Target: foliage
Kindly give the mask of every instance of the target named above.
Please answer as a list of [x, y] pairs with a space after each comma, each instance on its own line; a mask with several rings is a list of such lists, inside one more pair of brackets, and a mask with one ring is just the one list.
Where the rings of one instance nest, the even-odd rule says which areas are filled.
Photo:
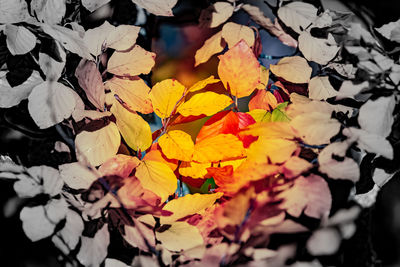
[[[26, 108], [38, 129], [56, 128], [64, 142], [54, 142], [55, 150], [70, 154], [70, 160], [56, 165], [25, 166], [11, 154], [0, 159], [0, 178], [12, 180], [17, 196], [28, 200], [20, 213], [23, 230], [32, 242], [49, 238], [72, 266], [165, 266], [245, 265], [256, 266], [322, 266], [327, 255], [340, 255], [342, 240], [350, 238], [355, 231], [355, 221], [362, 207], [372, 206], [377, 192], [398, 170], [399, 164], [398, 114], [400, 71], [398, 50], [388, 51], [387, 47], [400, 41], [397, 21], [369, 31], [352, 19], [352, 15], [297, 1], [281, 1], [272, 8], [276, 16], [274, 22], [264, 14], [267, 4], [254, 5], [243, 1], [218, 1], [203, 9], [199, 17], [199, 25], [217, 29], [193, 55], [197, 67], [217, 55], [217, 72], [187, 87], [172, 77], [151, 85], [147, 75], [154, 69], [158, 55], [138, 43], [147, 33], [138, 25], [113, 25], [106, 21], [101, 26], [83, 29], [77, 12], [95, 12], [110, 4], [108, 0], [97, 1], [31, 0], [0, 0], [1, 51], [0, 107], [4, 109], [15, 107]], [[284, 44], [295, 49], [295, 53], [281, 58], [276, 63], [266, 64], [260, 34], [263, 30]], [[177, 0], [159, 1], [132, 0], [139, 12], [161, 16], [172, 16]], [[163, 122], [158, 130], [148, 123], [145, 115], [154, 113]], [[252, 23], [245, 25], [234, 22], [235, 13], [249, 16]], [[130, 248], [128, 256], [109, 253], [119, 247]], [[335, 199], [337, 187], [346, 192], [346, 201]], [[369, 175], [364, 175], [360, 165], [368, 164]], [[238, 101], [245, 101], [247, 107], [241, 108]]]

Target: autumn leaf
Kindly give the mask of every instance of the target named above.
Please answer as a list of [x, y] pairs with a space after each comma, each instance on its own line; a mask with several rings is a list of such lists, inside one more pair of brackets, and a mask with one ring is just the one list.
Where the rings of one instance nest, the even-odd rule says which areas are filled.
[[103, 176], [112, 175], [117, 175], [121, 177], [128, 177], [136, 167], [140, 164], [140, 160], [136, 157], [134, 157], [122, 154], [118, 154], [111, 158], [110, 158], [100, 166], [98, 170]]
[[221, 45], [222, 39], [222, 32], [218, 32], [208, 39], [205, 42], [202, 47], [197, 50], [195, 56], [195, 66], [196, 68], [199, 64], [207, 62], [212, 56], [223, 51], [224, 47], [225, 46]]
[[328, 76], [315, 76], [317, 77], [313, 77], [310, 81], [308, 91], [309, 89], [309, 97], [310, 99], [321, 100], [325, 100], [327, 99], [338, 95], [338, 91], [335, 90], [331, 84]]
[[155, 113], [162, 119], [167, 118], [171, 116], [178, 103], [184, 96], [185, 88], [180, 82], [174, 79], [168, 79], [157, 83], [153, 87], [150, 93], [150, 98], [152, 102]]
[[270, 122], [272, 114], [266, 110], [262, 109], [255, 109], [251, 110], [247, 113], [250, 115], [254, 118], [256, 122]]
[[173, 131], [168, 131], [160, 137], [158, 142], [163, 152], [167, 158], [172, 159], [177, 159], [183, 161], [190, 161], [192, 157], [194, 150], [194, 144], [191, 138], [191, 136], [184, 132], [179, 130], [171, 130]]
[[113, 94], [116, 94], [131, 110], [146, 114], [152, 113], [153, 109], [149, 93], [151, 89], [149, 88], [143, 80], [139, 78], [134, 80], [128, 79], [123, 79], [116, 77], [106, 81], [105, 88], [111, 90]]
[[172, 212], [172, 216], [164, 216], [160, 217], [160, 224], [170, 224], [176, 221], [181, 218], [200, 212], [205, 209], [211, 206], [218, 199], [223, 195], [222, 193], [208, 194], [196, 194], [189, 194], [179, 198], [170, 201], [163, 207], [163, 211], [164, 210]]
[[242, 40], [224, 54], [219, 57], [220, 61], [218, 67], [218, 74], [225, 87], [234, 95], [237, 97], [244, 97], [250, 95], [258, 85], [261, 79], [260, 74], [260, 66], [252, 51], [246, 43], [246, 42]]
[[170, 167], [172, 171], [175, 171], [177, 169], [178, 165], [178, 160], [174, 159], [169, 159], [164, 155], [166, 154], [162, 153], [160, 146], [159, 147], [158, 143], [154, 143], [151, 147], [150, 149], [143, 158], [143, 160], [152, 161], [157, 161], [162, 162], [166, 164]]
[[308, 64], [305, 59], [299, 56], [295, 56], [291, 57], [286, 57], [282, 59], [275, 65], [270, 65], [270, 69], [273, 74], [286, 80], [287, 81], [300, 84], [309, 82], [311, 77], [312, 69]]
[[191, 225], [186, 222], [174, 222], [171, 227], [166, 230], [162, 232], [156, 232], [156, 237], [163, 245], [167, 249], [172, 251], [176, 251], [187, 250], [203, 244], [204, 242], [199, 230], [194, 226]]
[[213, 75], [212, 75], [207, 78], [203, 80], [197, 82], [188, 89], [188, 92], [195, 92], [203, 89], [210, 84], [214, 84], [219, 82], [220, 81], [219, 79], [215, 79]]
[[107, 71], [113, 74], [121, 76], [135, 76], [141, 74], [148, 74], [154, 65], [155, 63], [155, 53], [149, 52], [145, 50], [141, 47], [136, 45], [128, 52], [120, 52], [116, 51], [110, 58], [107, 65]]
[[126, 109], [116, 100], [110, 110], [116, 118], [116, 123], [121, 134], [126, 142], [130, 147], [136, 151], [141, 150], [143, 151], [150, 147], [152, 143], [152, 135], [150, 127], [148, 123], [139, 115], [131, 112]]
[[175, 192], [177, 188], [177, 179], [175, 175], [168, 165], [162, 162], [155, 161], [151, 160], [143, 160], [141, 164], [136, 168], [136, 176], [139, 180], [143, 187], [151, 191], [160, 197], [162, 202], [165, 202], [169, 196]]
[[196, 143], [194, 149], [193, 160], [201, 163], [212, 162], [216, 162], [222, 160], [232, 159], [246, 156], [245, 153], [242, 142], [235, 136], [231, 134], [218, 134], [218, 135], [204, 139], [201, 141]]
[[244, 40], [250, 48], [254, 45], [255, 39], [253, 30], [250, 27], [231, 22], [228, 22], [223, 26], [222, 31], [222, 36], [228, 45], [229, 48], [234, 47], [239, 41]]
[[210, 118], [206, 122], [201, 129], [196, 138], [196, 142], [199, 142], [209, 137], [214, 136], [218, 134], [231, 134], [236, 135], [238, 131], [239, 124], [239, 120], [237, 114], [232, 111], [221, 111]]
[[211, 163], [199, 163], [191, 161], [192, 162], [182, 162], [179, 167], [179, 173], [183, 176], [194, 178], [194, 179], [199, 178], [203, 178], [207, 173], [207, 167], [211, 167]]
[[220, 25], [230, 18], [232, 16], [234, 9], [233, 5], [229, 3], [220, 1], [215, 3], [208, 8], [202, 11], [202, 12], [199, 19], [200, 25], [204, 27], [214, 28]]
[[270, 92], [266, 90], [257, 90], [255, 95], [253, 96], [249, 102], [249, 109], [250, 111], [254, 109], [263, 109], [267, 111], [271, 111], [277, 107], [278, 103], [274, 95]]
[[198, 93], [194, 95], [187, 100], [177, 108], [177, 112], [178, 112], [184, 116], [197, 116], [203, 114], [207, 116], [213, 115], [218, 112], [222, 110], [228, 106], [233, 102], [231, 98], [227, 96], [222, 94], [218, 94], [214, 92], [209, 91], [202, 93]]
[[251, 144], [247, 152], [248, 158], [250, 158], [256, 162], [265, 163], [269, 161], [273, 163], [282, 163], [289, 159], [292, 155], [297, 149], [297, 144], [293, 141], [277, 138], [269, 139], [262, 138]]
[[318, 9], [314, 6], [312, 4], [300, 2], [292, 2], [283, 6], [278, 9], [278, 17], [284, 22], [286, 26], [291, 27], [295, 32], [300, 34], [303, 30], [307, 28], [317, 17]]
[[265, 138], [275, 138], [294, 139], [295, 135], [295, 133], [293, 129], [290, 125], [290, 124], [283, 122], [259, 122], [252, 125], [241, 131], [240, 135], [248, 135], [259, 136]]

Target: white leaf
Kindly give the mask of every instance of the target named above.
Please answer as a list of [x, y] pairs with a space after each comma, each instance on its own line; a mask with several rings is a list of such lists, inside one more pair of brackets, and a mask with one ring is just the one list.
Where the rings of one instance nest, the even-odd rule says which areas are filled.
[[84, 224], [79, 214], [69, 208], [66, 214], [66, 222], [64, 228], [57, 233], [57, 235], [53, 236], [52, 240], [56, 245], [61, 243], [58, 241], [61, 241], [62, 246], [60, 247], [64, 248], [67, 254], [76, 247], [80, 239], [80, 237], [84, 229]]
[[[116, 259], [108, 258], [105, 261], [105, 267], [131, 267], [129, 266], [123, 262]], [[135, 258], [136, 260], [136, 257]]]
[[158, 239], [162, 243], [165, 248], [172, 251], [176, 251], [187, 250], [203, 244], [203, 239], [198, 228], [194, 226], [182, 221], [183, 222], [174, 222], [169, 229], [162, 232], [156, 232], [157, 241]]
[[309, 93], [309, 97], [310, 99], [321, 100], [325, 100], [332, 97], [336, 96], [338, 93], [332, 86], [329, 81], [329, 77], [327, 76], [316, 76], [310, 80], [309, 87], [308, 86]]
[[81, 189], [88, 189], [94, 181], [98, 178], [96, 174], [87, 167], [82, 164], [83, 163], [76, 162], [64, 164], [59, 166], [60, 174], [62, 179], [70, 188], [78, 190]]
[[92, 57], [89, 52], [88, 48], [87, 48], [83, 39], [78, 32], [61, 26], [55, 25], [42, 24], [41, 26], [44, 32], [49, 35], [56, 40], [67, 50], [78, 55], [83, 58], [92, 59]]
[[380, 190], [379, 186], [376, 183], [373, 188], [369, 191], [366, 193], [362, 194], [358, 194], [354, 196], [354, 200], [362, 207], [365, 208], [369, 208], [373, 206], [375, 204], [378, 193]]
[[363, 149], [368, 152], [373, 153], [377, 153], [375, 154], [381, 155], [391, 160], [393, 159], [393, 148], [388, 140], [383, 137], [366, 131], [361, 129], [353, 128], [355, 127], [351, 127], [343, 130], [343, 134], [347, 136], [356, 140], [359, 148]]
[[[155, 247], [155, 237], [153, 229], [146, 226], [146, 225], [135, 219], [134, 220], [135, 224], [136, 225], [132, 226], [125, 225], [124, 230], [125, 230], [125, 234], [123, 236], [126, 241], [131, 245], [138, 248], [143, 251], [148, 251], [149, 249], [147, 245], [152, 246], [150, 247]], [[147, 244], [146, 243], [147, 240]]]
[[287, 81], [294, 83], [308, 83], [310, 80], [312, 69], [304, 58], [299, 56], [293, 56], [291, 57], [285, 57], [279, 61], [276, 65], [270, 65], [271, 72]]
[[156, 0], [132, 0], [133, 3], [145, 9], [149, 12], [155, 15], [160, 16], [173, 16], [172, 9], [176, 4], [178, 0], [162, 0], [164, 1]]
[[62, 192], [61, 191], [63, 186], [63, 181], [60, 176], [60, 174], [58, 170], [48, 166], [44, 165], [40, 166], [36, 166], [30, 167], [27, 171], [31, 177], [32, 176], [37, 181], [41, 181], [41, 185], [43, 189], [43, 193], [53, 196], [57, 195]]
[[[352, 159], [345, 156], [347, 150], [350, 144], [346, 142], [336, 142], [329, 145], [322, 150], [318, 157], [319, 167], [319, 171], [326, 174], [333, 179], [341, 179], [350, 180], [354, 182], [358, 181], [360, 176], [360, 172], [358, 164]], [[338, 156], [344, 158], [343, 160], [339, 161], [333, 158], [332, 155]]]
[[104, 108], [105, 98], [105, 94], [104, 87], [101, 75], [97, 67], [95, 62], [82, 59], [75, 71], [75, 75], [78, 80], [79, 84], [85, 92], [90, 102], [93, 103], [101, 112]]
[[396, 32], [400, 26], [400, 19], [394, 22], [391, 22], [380, 27], [375, 29], [386, 38], [393, 41], [400, 42], [400, 35], [398, 31]]
[[301, 2], [293, 2], [278, 8], [278, 17], [284, 22], [286, 26], [291, 27], [295, 32], [300, 33], [308, 27], [317, 17], [318, 9], [314, 6], [310, 4]]
[[306, 246], [311, 255], [319, 256], [326, 255], [330, 255], [335, 254], [338, 250], [341, 243], [341, 238], [338, 231], [333, 228], [326, 228], [324, 229], [320, 229], [314, 232], [308, 241]]
[[376, 41], [369, 31], [368, 31], [359, 23], [351, 23], [350, 26], [350, 28], [347, 34], [350, 38], [359, 40], [361, 39], [365, 42], [369, 44], [375, 44], [376, 42]]
[[31, 51], [36, 45], [37, 39], [35, 35], [23, 26], [18, 26], [7, 24], [5, 28], [5, 33], [7, 37], [6, 39], [7, 47], [12, 55], [20, 55], [25, 54]]
[[330, 139], [334, 136], [339, 132], [341, 126], [340, 122], [335, 119], [332, 119], [330, 113], [311, 112], [302, 114], [294, 118], [290, 123], [293, 128], [297, 130], [298, 136], [304, 140], [304, 142], [310, 145], [320, 145], [330, 143]]
[[49, 82], [47, 81], [40, 84], [34, 88], [28, 98], [28, 109], [31, 116], [37, 125], [42, 129], [48, 128], [63, 121], [71, 115], [75, 108], [76, 102], [74, 94], [76, 94], [73, 90], [58, 82]]
[[284, 199], [280, 206], [293, 216], [299, 217], [304, 210], [305, 215], [315, 218], [321, 218], [327, 214], [328, 214], [331, 208], [332, 198], [327, 182], [319, 176], [313, 174], [307, 177], [302, 176], [296, 179], [295, 179], [293, 187], [287, 189], [277, 196]]
[[28, 97], [34, 87], [42, 83], [43, 81], [38, 71], [33, 71], [30, 77], [26, 81], [19, 85], [14, 87], [10, 86], [5, 76], [0, 79], [0, 108], [9, 108], [13, 106], [18, 105], [20, 102]]
[[393, 114], [396, 102], [393, 96], [387, 97], [381, 97], [375, 100], [369, 100], [361, 107], [359, 111], [358, 122], [362, 129], [366, 130], [367, 132], [374, 133], [383, 137], [387, 137], [391, 132], [392, 125], [394, 121]]
[[384, 185], [393, 177], [395, 173], [386, 173], [383, 169], [375, 168], [373, 175], [373, 180], [377, 186], [381, 187]]
[[102, 228], [98, 230], [93, 238], [82, 236], [81, 240], [82, 242], [80, 250], [78, 254], [77, 253], [77, 258], [82, 265], [89, 267], [99, 266], [103, 262], [107, 255], [107, 249], [110, 242], [110, 236], [107, 224], [104, 224]]
[[34, 242], [40, 240], [49, 236], [53, 233], [57, 223], [65, 217], [67, 210], [67, 205], [64, 199], [58, 200], [51, 200], [46, 206], [24, 207], [20, 214], [20, 218], [22, 222], [22, 226], [25, 233], [30, 240]]
[[15, 191], [20, 198], [28, 198], [33, 197], [41, 193], [42, 193], [42, 188], [38, 183], [37, 181], [26, 175], [18, 175], [18, 179], [19, 180], [14, 183], [13, 187]]
[[103, 163], [110, 158], [116, 154], [120, 145], [121, 139], [120, 134], [117, 127], [115, 123], [111, 122], [108, 125], [98, 130], [92, 132], [84, 131], [81, 132], [77, 135], [75, 140], [76, 150], [78, 160], [84, 163], [88, 163], [93, 166], [97, 166]]
[[95, 10], [111, 1], [112, 0], [82, 0], [82, 4], [85, 8], [91, 12], [95, 11]]
[[364, 89], [369, 88], [369, 83], [366, 81], [360, 84], [353, 84], [353, 82], [351, 81], [344, 81], [341, 86], [337, 95], [336, 100], [339, 100], [345, 98], [354, 98], [354, 96], [358, 94], [364, 90]]
[[61, 58], [61, 62], [56, 60], [47, 54], [43, 53], [39, 53], [39, 63], [40, 67], [45, 75], [46, 75], [46, 80], [51, 81], [56, 81], [60, 78], [65, 66], [66, 58], [66, 54], [63, 48], [62, 49], [60, 45], [58, 42], [54, 42], [56, 43], [56, 48], [58, 51]]
[[31, 5], [31, 9], [32, 11], [36, 16], [39, 21], [42, 22], [49, 24], [59, 24], [64, 16], [66, 11], [66, 5], [65, 0], [32, 0]]
[[322, 65], [325, 65], [336, 56], [340, 48], [336, 43], [331, 33], [329, 33], [327, 39], [315, 38], [310, 33], [306, 32], [302, 32], [299, 37], [298, 42], [299, 40], [299, 48], [302, 53], [307, 60], [315, 62]]
[[31, 17], [30, 16], [28, 12], [28, 8], [27, 4], [25, 0], [0, 0], [0, 23], [16, 23], [24, 21]]

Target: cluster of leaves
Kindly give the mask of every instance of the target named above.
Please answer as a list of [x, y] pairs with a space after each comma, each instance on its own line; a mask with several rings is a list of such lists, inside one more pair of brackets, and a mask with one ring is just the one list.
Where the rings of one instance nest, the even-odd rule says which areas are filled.
[[[0, 0], [2, 31], [6, 38], [6, 46], [11, 56], [30, 55], [37, 64], [22, 83], [14, 84], [12, 77], [22, 70], [7, 63], [0, 82], [0, 108], [10, 108], [27, 99], [29, 114], [40, 129], [56, 126], [67, 128], [74, 138], [72, 149], [77, 161], [53, 167], [43, 165], [26, 168], [3, 156], [0, 166], [1, 177], [14, 180], [14, 188], [19, 197], [33, 200], [19, 213], [25, 233], [33, 242], [49, 237], [71, 263], [87, 266], [152, 266], [165, 265], [210, 266], [246, 264], [276, 266], [322, 266], [324, 256], [338, 253], [342, 240], [352, 237], [360, 207], [336, 200], [332, 185], [338, 184], [348, 193], [353, 186], [358, 191], [350, 197], [362, 206], [371, 205], [377, 192], [397, 170], [399, 135], [391, 128], [399, 119], [393, 115], [398, 108], [398, 86], [400, 79], [398, 51], [387, 52], [381, 42], [399, 42], [398, 21], [370, 32], [351, 20], [350, 14], [320, 9], [308, 3], [286, 1], [273, 8], [277, 17], [273, 23], [258, 6], [233, 0], [215, 2], [200, 14], [200, 26], [221, 29], [208, 39], [195, 55], [196, 67], [218, 54], [218, 79], [212, 75], [187, 88], [175, 79], [167, 79], [150, 86], [139, 75], [149, 74], [155, 63], [156, 55], [136, 44], [141, 27], [129, 25], [114, 26], [107, 22], [98, 27], [86, 30], [73, 20], [60, 27], [67, 9], [64, 0], [31, 1], [29, 9], [25, 0]], [[275, 64], [263, 67], [260, 30], [266, 30], [285, 44], [299, 49], [295, 55], [282, 58]], [[178, 1], [131, 1], [155, 15], [173, 16], [171, 9]], [[235, 12], [246, 12], [256, 26], [241, 25], [229, 20]], [[80, 62], [72, 72], [79, 88], [68, 80], [68, 61], [71, 56], [79, 56]], [[153, 131], [142, 115], [154, 113], [162, 120], [162, 127]], [[82, 7], [92, 12], [110, 2], [82, 0]], [[359, 163], [371, 165], [369, 174], [360, 175]], [[244, 109], [238, 109], [238, 99], [250, 99]], [[57, 143], [55, 149], [70, 151], [65, 143]], [[109, 253], [122, 246], [125, 255]], [[360, 177], [373, 186], [360, 187]], [[50, 54], [46, 49], [48, 43], [52, 48]], [[39, 47], [37, 58], [33, 52]]]

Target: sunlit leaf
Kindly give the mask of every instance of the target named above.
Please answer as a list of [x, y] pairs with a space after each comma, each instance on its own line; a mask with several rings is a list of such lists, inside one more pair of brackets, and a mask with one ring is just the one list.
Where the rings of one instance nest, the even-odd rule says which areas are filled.
[[221, 80], [217, 79], [215, 79], [213, 75], [211, 75], [211, 76], [203, 80], [197, 82], [188, 89], [188, 92], [193, 92], [198, 91], [204, 89], [207, 85], [217, 83]]
[[174, 79], [168, 79], [160, 82], [154, 85], [150, 93], [150, 97], [155, 113], [162, 119], [170, 117], [172, 113], [176, 107], [177, 103], [181, 100], [185, 91], [185, 87], [178, 81]]
[[182, 162], [179, 167], [179, 174], [181, 174], [181, 175], [193, 178], [203, 178], [207, 173], [207, 168], [210, 167], [211, 167], [211, 163], [199, 163], [195, 162], [191, 161], [193, 162]]
[[207, 138], [220, 134], [231, 134], [236, 135], [238, 131], [239, 127], [239, 120], [237, 114], [232, 111], [221, 111], [210, 118], [206, 122], [201, 129], [196, 138], [196, 142], [199, 142]]
[[222, 32], [218, 32], [211, 37], [207, 40], [205, 42], [202, 47], [197, 50], [195, 56], [195, 67], [202, 63], [206, 62], [214, 55], [223, 51], [224, 47], [224, 46], [221, 45], [222, 39]]
[[270, 65], [270, 69], [275, 75], [284, 79], [287, 81], [294, 83], [308, 83], [310, 80], [312, 69], [308, 64], [305, 59], [299, 56], [295, 56], [291, 57], [286, 57], [282, 59], [275, 65]]
[[150, 147], [152, 143], [152, 135], [150, 127], [148, 123], [139, 115], [129, 111], [122, 106], [118, 101], [115, 101], [110, 111], [113, 113], [116, 119], [116, 123], [121, 134], [126, 142], [130, 147], [136, 151], [141, 150], [143, 151]]
[[184, 132], [179, 130], [171, 130], [173, 131], [168, 131], [160, 137], [158, 142], [163, 152], [167, 158], [172, 159], [177, 159], [183, 161], [190, 161], [192, 157], [194, 150], [194, 144], [191, 138], [191, 136]]
[[213, 115], [218, 112], [222, 110], [228, 106], [233, 102], [229, 96], [221, 94], [218, 94], [214, 92], [209, 91], [202, 93], [198, 93], [193, 96], [186, 101], [177, 108], [177, 112], [178, 112], [184, 116], [192, 116], [190, 115], [197, 116], [203, 114], [208, 116]]
[[156, 232], [156, 237], [163, 245], [167, 249], [172, 251], [176, 251], [187, 250], [203, 244], [203, 239], [199, 231], [196, 227], [191, 225], [186, 222], [174, 222], [171, 227], [166, 230], [162, 232]]
[[140, 163], [141, 161], [136, 157], [131, 156], [122, 154], [118, 154], [113, 157], [109, 159], [104, 163], [102, 164], [98, 170], [103, 176], [112, 175], [116, 175], [122, 177], [128, 177], [132, 172]]
[[278, 103], [274, 95], [270, 92], [266, 90], [257, 90], [255, 95], [253, 96], [249, 102], [249, 109], [250, 111], [256, 109], [263, 109], [267, 111], [271, 111], [277, 107]]
[[239, 41], [244, 40], [250, 48], [254, 45], [255, 39], [253, 30], [250, 27], [231, 22], [228, 22], [223, 26], [222, 31], [222, 36], [228, 45], [229, 48], [234, 47]]
[[224, 54], [219, 57], [220, 61], [218, 67], [218, 74], [225, 87], [230, 90], [231, 93], [237, 97], [244, 97], [250, 95], [258, 85], [261, 79], [260, 75], [260, 66], [252, 51], [246, 43], [245, 41], [241, 41]]
[[148, 160], [144, 160], [136, 169], [136, 176], [140, 181], [143, 187], [153, 192], [160, 197], [162, 202], [163, 202], [172, 194], [176, 191], [177, 185], [177, 179], [175, 175], [172, 171], [169, 166], [164, 163], [156, 161]]
[[266, 139], [262, 138], [251, 144], [247, 152], [249, 158], [257, 162], [264, 163], [268, 162], [268, 158], [272, 163], [282, 163], [290, 158], [294, 152], [297, 148], [297, 144], [295, 142], [283, 139]]

